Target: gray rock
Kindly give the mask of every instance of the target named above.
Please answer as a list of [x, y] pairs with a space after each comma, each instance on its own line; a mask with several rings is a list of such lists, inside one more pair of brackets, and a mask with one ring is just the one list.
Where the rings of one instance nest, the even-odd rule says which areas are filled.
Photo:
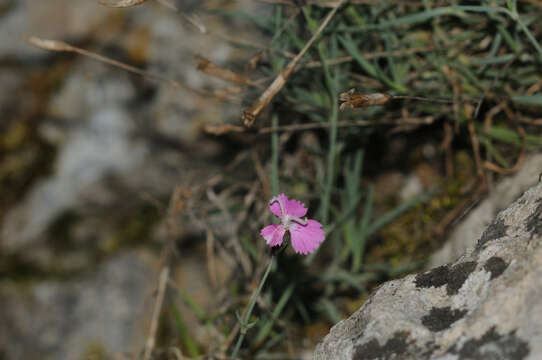
[[542, 168], [542, 154], [534, 154], [527, 159], [521, 168], [516, 174], [507, 177], [500, 181], [492, 191], [489, 196], [478, 204], [475, 209], [470, 212], [467, 217], [454, 227], [444, 246], [431, 257], [429, 267], [434, 267], [455, 261], [470, 248], [474, 247], [477, 240], [485, 229], [491, 222], [497, 213], [503, 209], [515, 200], [537, 180], [538, 174]]
[[152, 295], [155, 284], [156, 275], [150, 262], [154, 261], [146, 254], [129, 252], [105, 262], [91, 274], [84, 277], [66, 281], [45, 281], [32, 285], [26, 285], [4, 282], [0, 285], [0, 321], [3, 329], [0, 333], [0, 353], [10, 360], [37, 359], [45, 359], [66, 360], [81, 359], [98, 349], [101, 353], [140, 352], [148, 330], [145, 321], [152, 308]]
[[[201, 124], [218, 123], [230, 114], [238, 119], [240, 113], [239, 104], [226, 104], [168, 84], [134, 77], [121, 70], [85, 57], [78, 57], [49, 103], [47, 116], [39, 122], [39, 134], [58, 149], [51, 174], [32, 184], [16, 206], [10, 209], [2, 220], [0, 232], [0, 251], [43, 269], [58, 261], [50, 248], [47, 232], [55, 221], [68, 211], [84, 217], [101, 213], [106, 223], [112, 208], [118, 209], [150, 198], [161, 199], [170, 195], [174, 186], [204, 179], [217, 171], [212, 159], [225, 150], [220, 144], [202, 135]], [[195, 88], [225, 87], [225, 84], [197, 71], [193, 56], [199, 53], [220, 64], [242, 56], [247, 59], [247, 53], [220, 39], [198, 33], [184, 24], [179, 15], [153, 2], [125, 10], [103, 8], [97, 1], [75, 0], [52, 0], [45, 3], [23, 0], [12, 2], [0, 24], [0, 55], [29, 58], [28, 45], [21, 41], [22, 32], [73, 43], [90, 36], [98, 44], [114, 44], [127, 53], [140, 48], [141, 61], [147, 63], [147, 69]], [[218, 33], [235, 34], [236, 28], [210, 17], [203, 22]], [[90, 234], [83, 236], [93, 243], [100, 243], [105, 234]], [[245, 11], [255, 11], [255, 3], [246, 0], [238, 5]], [[119, 29], [113, 16], [123, 16], [127, 28]], [[31, 54], [52, 55], [46, 51], [40, 50]], [[10, 43], [2, 41], [2, 36], [13, 38]], [[98, 229], [108, 229], [107, 224], [101, 224]], [[96, 45], [93, 50], [105, 53]], [[55, 21], [59, 17], [66, 21]]]
[[542, 182], [526, 192], [516, 202], [500, 213], [477, 240], [476, 245], [453, 264], [441, 266], [428, 271], [385, 283], [376, 290], [359, 310], [347, 319], [338, 323], [317, 347], [314, 355], [314, 359], [454, 359], [539, 359], [542, 352], [542, 334], [540, 330], [542, 323]]
[[10, 57], [22, 59], [28, 55], [36, 56], [43, 52], [25, 43], [23, 37], [32, 35], [54, 39], [75, 39], [83, 37], [98, 29], [114, 11], [99, 5], [97, 1], [77, 0], [51, 0], [45, 1], [23, 0], [13, 0], [6, 3], [6, 9], [0, 22], [0, 57]]

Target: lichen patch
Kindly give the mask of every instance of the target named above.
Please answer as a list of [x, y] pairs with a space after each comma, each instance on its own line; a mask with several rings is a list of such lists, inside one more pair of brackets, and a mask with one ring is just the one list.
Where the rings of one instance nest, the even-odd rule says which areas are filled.
[[505, 271], [509, 264], [506, 263], [502, 258], [495, 256], [493, 256], [485, 262], [484, 267], [484, 269], [490, 273], [491, 275], [490, 280], [492, 280], [498, 277]]
[[481, 249], [485, 244], [489, 242], [505, 236], [508, 227], [505, 224], [503, 219], [497, 218], [486, 228], [478, 242], [476, 246], [477, 249]]
[[457, 294], [459, 290], [469, 276], [476, 268], [476, 262], [470, 261], [457, 264], [450, 268], [448, 265], [438, 267], [429, 271], [429, 272], [418, 274], [415, 279], [416, 287], [421, 288], [438, 287], [446, 285], [447, 295], [453, 295]]
[[464, 317], [468, 310], [453, 309], [453, 311], [450, 306], [440, 308], [436, 307], [432, 308], [429, 314], [422, 317], [422, 323], [425, 327], [434, 332], [445, 330], [451, 327], [452, 324]]

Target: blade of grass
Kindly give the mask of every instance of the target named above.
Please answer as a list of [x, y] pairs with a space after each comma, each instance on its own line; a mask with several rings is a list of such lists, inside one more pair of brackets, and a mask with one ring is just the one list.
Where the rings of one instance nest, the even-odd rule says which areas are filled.
[[379, 76], [376, 69], [370, 62], [366, 60], [358, 49], [357, 45], [353, 41], [349, 36], [344, 37], [338, 36], [339, 41], [351, 56], [356, 60], [363, 70], [376, 79]]
[[372, 216], [373, 193], [374, 193], [372, 184], [368, 189], [362, 220], [360, 224], [359, 229], [357, 233], [358, 235], [355, 242], [353, 242], [352, 254], [353, 254], [351, 270], [353, 273], [357, 273], [361, 267], [363, 263], [363, 255], [366, 242], [366, 238], [370, 235], [369, 231], [369, 222]]
[[495, 159], [499, 164], [502, 167], [506, 169], [510, 168], [510, 164], [506, 160], [500, 153], [491, 143], [487, 137], [483, 136], [479, 136], [480, 139], [488, 151]]
[[255, 15], [239, 11], [228, 11], [220, 9], [206, 9], [202, 7], [201, 11], [208, 14], [213, 15], [220, 16], [225, 18], [236, 19], [242, 20], [249, 21], [261, 28], [270, 32], [272, 32], [274, 23], [273, 18], [262, 14]]
[[335, 305], [329, 300], [325, 298], [321, 300], [319, 304], [321, 309], [327, 317], [329, 319], [330, 323], [335, 324], [342, 320], [342, 316], [341, 316], [339, 311]]
[[542, 94], [536, 94], [532, 95], [516, 95], [512, 96], [512, 100], [518, 104], [534, 106], [542, 107]]
[[339, 40], [343, 46], [347, 51], [358, 63], [368, 74], [377, 79], [385, 83], [397, 91], [402, 94], [407, 92], [407, 90], [404, 86], [393, 81], [381, 70], [377, 67], [373, 65], [366, 60], [358, 49], [358, 47], [349, 36], [344, 37], [338, 36]]
[[384, 21], [377, 24], [368, 24], [363, 27], [355, 26], [357, 27], [347, 27], [339, 28], [338, 31], [347, 32], [362, 32], [387, 29], [403, 25], [411, 25], [425, 22], [433, 18], [445, 15], [451, 15], [459, 17], [463, 17], [467, 16], [466, 14], [455, 7], [443, 7], [429, 10], [418, 13], [397, 18], [390, 21]]
[[[496, 140], [506, 143], [518, 146], [518, 147], [522, 146], [523, 142], [522, 136], [517, 132], [504, 127], [497, 126], [493, 126], [487, 131], [486, 135]], [[542, 137], [537, 136], [528, 134], [525, 138], [527, 146], [538, 146], [542, 145]]]
[[415, 206], [429, 198], [432, 192], [423, 193], [412, 199], [407, 201], [393, 209], [387, 212], [380, 217], [369, 226], [366, 231], [366, 235], [367, 237], [373, 234], [377, 231], [384, 226], [388, 224], [402, 214], [411, 209]]
[[[271, 135], [271, 149], [272, 153], [271, 158], [271, 196], [278, 195], [279, 191], [279, 134], [277, 131], [273, 131]], [[279, 124], [278, 119], [278, 115], [274, 114], [272, 117], [272, 128], [277, 128]]]
[[256, 337], [256, 344], [266, 339], [270, 332], [272, 328], [274, 323], [281, 313], [293, 293], [295, 287], [295, 283], [290, 283], [286, 289], [282, 294], [279, 300], [273, 310], [271, 318], [261, 327]]
[[200, 354], [197, 346], [194, 340], [190, 336], [183, 321], [180, 313], [175, 305], [173, 304], [172, 309], [174, 317], [181, 340], [188, 353], [192, 357], [198, 357]]
[[205, 321], [209, 318], [208, 317], [205, 312], [189, 294], [188, 292], [184, 291], [182, 295], [184, 301], [191, 309], [198, 318], [201, 321]]

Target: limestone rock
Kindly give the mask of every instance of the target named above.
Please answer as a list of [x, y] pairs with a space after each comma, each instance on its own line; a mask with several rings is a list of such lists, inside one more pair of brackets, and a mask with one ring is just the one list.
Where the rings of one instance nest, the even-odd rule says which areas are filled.
[[31, 359], [77, 359], [90, 358], [93, 353], [109, 354], [122, 352], [137, 353], [141, 350], [148, 329], [144, 320], [152, 308], [152, 296], [155, 285], [156, 274], [152, 265], [153, 260], [145, 253], [127, 252], [102, 264], [93, 273], [66, 281], [50, 280], [24, 286], [20, 284], [3, 282], [0, 289], [0, 321], [3, 329], [0, 333], [0, 353], [3, 358], [14, 360]]
[[335, 325], [316, 349], [314, 358], [318, 360], [329, 359], [500, 359], [538, 359], [542, 353], [542, 290], [542, 182], [526, 192], [514, 203], [498, 215], [477, 240], [475, 247], [454, 263], [434, 268], [426, 272], [407, 276], [401, 279], [388, 282], [379, 287], [356, 313]]
[[[111, 209], [117, 214], [124, 209], [135, 208], [151, 199], [161, 200], [168, 197], [175, 186], [205, 179], [216, 172], [218, 156], [225, 151], [224, 146], [202, 134], [201, 125], [223, 121], [229, 114], [238, 118], [240, 113], [239, 104], [230, 104], [164, 83], [142, 78], [83, 56], [77, 56], [71, 64], [62, 68], [66, 75], [48, 99], [46, 110], [35, 122], [39, 136], [56, 149], [51, 171], [34, 180], [15, 206], [6, 209], [0, 223], [0, 251], [47, 272], [58, 263], [66, 272], [81, 268], [93, 259], [81, 251], [77, 259], [59, 259], [51, 244], [55, 240], [49, 235], [51, 228], [67, 214], [73, 214], [91, 225], [81, 227], [101, 232], [86, 231], [74, 241], [81, 245], [108, 247], [104, 244], [113, 232]], [[153, 72], [195, 88], [214, 88], [218, 80], [197, 71], [193, 55], [200, 54], [225, 65], [237, 57], [247, 57], [247, 53], [234, 47], [227, 42], [203, 35], [187, 26], [178, 15], [155, 2], [124, 10], [106, 8], [97, 1], [73, 0], [53, 0], [45, 2], [23, 0], [10, 2], [0, 26], [0, 40], [7, 35], [15, 44], [0, 41], [0, 56], [41, 63], [48, 57], [54, 60], [53, 53], [33, 48], [22, 40], [24, 34], [66, 41], [76, 45], [90, 37], [97, 45], [92, 50], [119, 60], [144, 67]], [[203, 22], [218, 33], [235, 33], [237, 26], [209, 18]], [[0, 106], [28, 98], [18, 93], [5, 98], [0, 93]], [[252, 1], [246, 0], [236, 5], [245, 10], [255, 9]], [[178, 2], [179, 6], [202, 7], [201, 3]], [[218, 89], [226, 85], [221, 82]]]

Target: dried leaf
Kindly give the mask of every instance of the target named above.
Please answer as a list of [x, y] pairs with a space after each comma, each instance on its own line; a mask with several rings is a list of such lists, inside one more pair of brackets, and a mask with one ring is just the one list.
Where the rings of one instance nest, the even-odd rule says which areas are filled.
[[71, 51], [74, 49], [69, 44], [59, 41], [46, 39], [42, 39], [34, 36], [31, 36], [26, 39], [29, 43], [38, 47], [46, 50], [57, 51]]
[[339, 100], [344, 102], [340, 106], [340, 111], [342, 111], [346, 108], [353, 108], [366, 107], [378, 105], [382, 105], [386, 103], [394, 97], [387, 94], [382, 93], [378, 93], [364, 94], [355, 92], [355, 89], [350, 89], [349, 91], [341, 93], [339, 96]]
[[232, 87], [222, 90], [207, 91], [195, 88], [189, 86], [156, 73], [153, 73], [119, 61], [104, 56], [78, 47], [70, 45], [64, 42], [60, 41], [39, 38], [34, 36], [30, 36], [25, 40], [29, 43], [43, 49], [51, 51], [61, 51], [77, 53], [125, 70], [142, 76], [148, 78], [164, 82], [169, 84], [174, 87], [181, 87], [203, 96], [212, 96], [224, 100], [235, 102], [240, 102], [240, 99], [234, 96], [240, 92], [239, 88]]

